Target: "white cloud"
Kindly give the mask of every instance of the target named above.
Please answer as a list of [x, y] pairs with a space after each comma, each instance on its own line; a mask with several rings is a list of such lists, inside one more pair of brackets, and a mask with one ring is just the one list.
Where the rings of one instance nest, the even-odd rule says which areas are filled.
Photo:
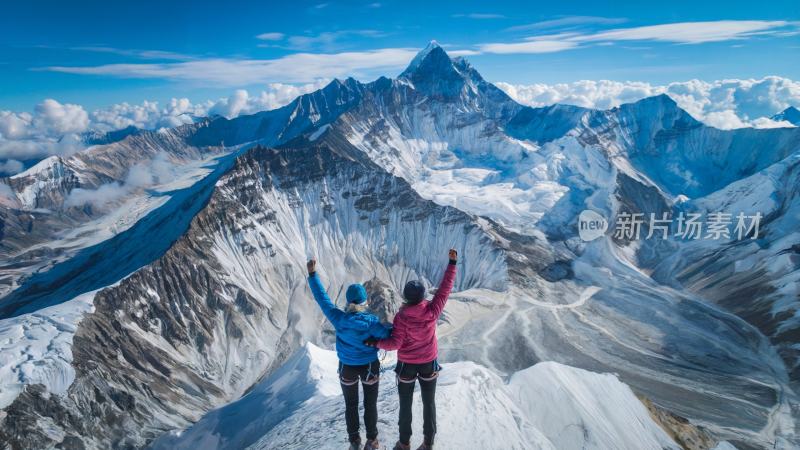
[[549, 53], [562, 51], [578, 47], [579, 43], [560, 40], [533, 40], [524, 42], [510, 43], [493, 43], [481, 44], [479, 47], [482, 52], [500, 54], [526, 54]]
[[282, 33], [278, 32], [266, 32], [268, 33], [263, 33], [256, 36], [257, 39], [268, 41], [277, 41], [281, 40], [286, 36]]
[[330, 80], [317, 80], [316, 82], [299, 85], [294, 85], [279, 83], [273, 83], [269, 85], [267, 90], [263, 91], [257, 96], [250, 96], [247, 90], [237, 90], [229, 97], [220, 99], [209, 108], [208, 113], [220, 115], [230, 119], [243, 114], [251, 114], [256, 112], [274, 109], [287, 104], [300, 95], [322, 89]]
[[10, 159], [16, 159], [21, 160], [43, 158], [50, 155], [68, 155], [74, 153], [83, 149], [84, 147], [79, 136], [72, 134], [56, 138], [41, 136], [37, 136], [30, 138], [18, 140], [12, 140], [0, 139], [0, 161]]
[[287, 104], [300, 95], [317, 90], [325, 86], [330, 80], [320, 79], [310, 83], [296, 85], [280, 83], [272, 83], [259, 93], [254, 95], [245, 90], [236, 90], [231, 96], [214, 101], [210, 100], [194, 104], [188, 98], [172, 99], [162, 108], [158, 102], [148, 101], [138, 104], [121, 103], [91, 112], [90, 116], [91, 120], [90, 129], [104, 132], [121, 129], [131, 126], [143, 129], [169, 128], [192, 122], [194, 117], [202, 117], [212, 114], [233, 118], [243, 114], [251, 114], [256, 112], [274, 109]]
[[800, 106], [800, 82], [780, 77], [766, 77], [761, 79], [733, 80], [723, 80], [711, 82], [696, 80], [659, 85], [640, 82], [595, 81], [585, 80], [571, 83], [551, 84], [514, 85], [500, 82], [496, 84], [513, 98], [521, 103], [532, 106], [544, 106], [556, 103], [570, 104], [589, 108], [606, 109], [659, 94], [667, 94], [675, 100], [679, 106], [696, 118], [709, 125], [725, 129], [748, 127], [771, 127], [788, 125], [784, 123], [779, 124], [767, 118], [789, 106]]
[[771, 21], [749, 20], [738, 21], [732, 20], [723, 20], [719, 21], [695, 22], [685, 22], [616, 29], [579, 37], [577, 40], [586, 41], [620, 41], [645, 40], [684, 43], [692, 44], [742, 39], [759, 34], [767, 34], [777, 32], [781, 28], [790, 24], [785, 21]]
[[9, 159], [5, 161], [0, 161], [0, 175], [7, 174], [15, 174], [21, 171], [24, 167], [22, 162], [13, 159]]
[[447, 53], [449, 56], [454, 58], [457, 57], [463, 57], [476, 55], [480, 54], [480, 52], [475, 50], [470, 50], [465, 49], [461, 50], [448, 50]]
[[105, 75], [126, 78], [158, 78], [205, 83], [232, 87], [273, 82], [302, 83], [313, 82], [320, 78], [343, 78], [349, 76], [358, 77], [378, 70], [403, 68], [415, 55], [418, 50], [406, 48], [387, 48], [378, 50], [322, 54], [298, 53], [275, 59], [264, 60], [244, 59], [209, 59], [171, 63], [151, 64], [113, 64], [97, 66], [54, 66], [45, 68], [44, 70], [68, 73], [94, 75]]
[[[577, 32], [573, 31], [542, 36], [530, 36], [521, 42], [480, 44], [477, 48], [486, 53], [510, 54], [515, 53], [539, 53], [563, 51], [595, 43], [608, 43], [616, 41], [655, 41], [685, 44], [695, 44], [745, 39], [756, 36], [769, 36], [784, 37], [798, 32], [798, 23], [785, 21], [737, 20], [722, 20], [701, 22], [684, 22], [634, 27], [620, 28], [596, 32]], [[594, 23], [601, 24], [600, 18], [578, 16], [570, 18], [559, 19], [518, 27], [514, 27], [510, 30], [550, 30], [560, 27], [571, 30], [577, 25]]]
[[752, 121], [754, 128], [791, 128], [795, 126], [787, 120], [780, 121], [776, 121], [766, 117], [761, 117]]
[[634, 82], [620, 82], [604, 80], [597, 81], [587, 80], [583, 80], [572, 83], [519, 85], [513, 85], [501, 82], [495, 84], [522, 104], [533, 106], [544, 106], [559, 103], [575, 105], [589, 108], [606, 109], [660, 93], [648, 83]]
[[[185, 98], [173, 98], [162, 107], [158, 102], [145, 101], [140, 104], [119, 103], [87, 113], [80, 105], [65, 104], [49, 99], [36, 106], [33, 114], [24, 112], [0, 111], [0, 173], [14, 174], [23, 168], [15, 160], [37, 159], [52, 155], [69, 155], [84, 148], [79, 132], [86, 131], [108, 132], [133, 126], [140, 129], [152, 129], [169, 128], [192, 122], [194, 117], [204, 117], [210, 114], [219, 114], [231, 119], [239, 115], [274, 109], [289, 103], [298, 96], [322, 88], [329, 81], [320, 79], [310, 83], [297, 85], [278, 83], [272, 83], [255, 96], [244, 90], [237, 90], [229, 97], [216, 100], [194, 103]], [[106, 194], [112, 190], [108, 187]]]
[[13, 139], [20, 139], [26, 137], [28, 134], [32, 119], [31, 115], [27, 113], [16, 113], [9, 111], [0, 111], [0, 138]]
[[146, 101], [139, 105], [125, 103], [115, 104], [105, 108], [96, 110], [91, 113], [91, 129], [105, 132], [133, 126], [142, 129], [155, 129], [165, 127], [174, 127], [182, 124], [191, 123], [193, 116], [205, 116], [211, 103], [192, 104], [190, 100], [185, 98], [179, 99], [172, 98], [164, 108], [159, 107], [158, 102]]
[[133, 187], [143, 187], [152, 185], [155, 181], [154, 175], [145, 165], [137, 164], [130, 169], [126, 179], [126, 183]]
[[748, 125], [732, 110], [723, 110], [721, 111], [710, 111], [697, 118], [702, 120], [705, 123], [713, 127], [721, 129], [733, 129], [746, 127]]
[[142, 59], [165, 60], [191, 60], [196, 58], [193, 56], [174, 52], [158, 50], [149, 50], [121, 49], [112, 47], [94, 46], [82, 46], [78, 47], [68, 47], [69, 50], [90, 52], [115, 54], [123, 56], [129, 56]]
[[97, 207], [101, 208], [111, 203], [118, 201], [129, 192], [128, 188], [117, 182], [111, 182], [100, 186], [96, 189], [92, 189], [76, 188], [71, 191], [64, 202], [64, 207], [81, 207], [88, 204]]
[[[389, 48], [334, 53], [338, 41], [347, 36], [378, 37], [385, 33], [377, 30], [357, 29], [289, 36], [276, 32], [263, 33], [255, 37], [268, 42], [261, 45], [274, 46], [279, 41], [285, 41], [284, 46], [298, 50], [318, 49], [328, 53], [296, 53], [273, 59], [199, 58], [166, 52], [150, 51], [132, 51], [101, 47], [95, 48], [143, 58], [177, 60], [173, 62], [108, 64], [93, 66], [54, 66], [32, 69], [76, 74], [130, 78], [156, 78], [210, 85], [236, 87], [274, 82], [305, 83], [321, 78], [374, 75], [380, 70], [403, 68], [416, 55], [416, 50], [409, 48]], [[625, 19], [588, 16], [571, 16], [509, 28], [514, 31], [530, 31], [534, 34], [518, 41], [480, 43], [461, 52], [508, 54], [530, 54], [558, 52], [593, 45], [607, 45], [619, 41], [665, 42], [688, 44], [741, 40], [759, 36], [785, 37], [800, 34], [800, 22], [753, 20], [727, 20], [696, 22], [681, 22], [622, 28], [599, 31], [586, 31], [586, 25], [603, 26], [624, 22]], [[471, 14], [488, 17], [494, 14]], [[542, 31], [549, 34], [536, 35]]]
[[88, 128], [89, 122], [89, 118], [87, 113], [81, 105], [67, 104], [62, 104], [52, 99], [46, 99], [35, 107], [32, 125], [41, 132], [51, 135], [56, 136], [72, 133], [79, 133], [84, 131]]
[[129, 171], [125, 180], [125, 185], [134, 188], [146, 187], [167, 182], [171, 180], [175, 175], [176, 169], [175, 165], [171, 162], [167, 153], [163, 152], [159, 152], [153, 159], [146, 163], [141, 163], [133, 166]]
[[247, 106], [249, 95], [247, 91], [242, 89], [234, 91], [234, 94], [227, 98], [218, 102], [211, 108], [210, 113], [224, 116], [228, 118], [237, 117], [243, 109]]
[[160, 151], [151, 161], [137, 164], [130, 168], [124, 182], [112, 182], [101, 185], [95, 189], [76, 188], [71, 191], [64, 202], [64, 207], [81, 207], [88, 204], [96, 208], [103, 208], [121, 200], [134, 191], [170, 181], [176, 176], [176, 168], [166, 153]]
[[313, 48], [320, 48], [327, 51], [334, 50], [338, 41], [350, 37], [369, 37], [373, 38], [383, 36], [383, 32], [371, 29], [354, 29], [350, 30], [341, 30], [316, 34], [298, 35], [290, 36], [286, 39], [290, 48], [297, 50], [309, 50]]
[[89, 128], [89, 118], [87, 113], [81, 105], [67, 104], [62, 104], [52, 99], [47, 99], [35, 106], [33, 114], [22, 112], [0, 111], [0, 162], [11, 159], [33, 159], [55, 154], [70, 154], [83, 148], [80, 139], [75, 135]]
[[593, 16], [568, 16], [560, 18], [537, 22], [529, 24], [510, 27], [506, 31], [528, 31], [567, 27], [572, 27], [590, 25], [610, 25], [622, 23], [627, 21], [627, 19], [621, 18], [612, 18]]

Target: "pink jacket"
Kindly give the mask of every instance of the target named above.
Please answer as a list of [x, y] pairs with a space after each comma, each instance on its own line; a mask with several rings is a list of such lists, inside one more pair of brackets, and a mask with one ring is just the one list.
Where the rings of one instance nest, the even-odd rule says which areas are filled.
[[453, 287], [456, 275], [456, 265], [451, 263], [447, 267], [439, 288], [431, 301], [424, 300], [415, 305], [403, 305], [394, 318], [391, 337], [377, 341], [377, 347], [386, 350], [398, 350], [398, 360], [405, 363], [416, 364], [426, 363], [435, 360], [438, 356], [438, 347], [436, 335], [436, 327], [437, 321], [443, 310]]

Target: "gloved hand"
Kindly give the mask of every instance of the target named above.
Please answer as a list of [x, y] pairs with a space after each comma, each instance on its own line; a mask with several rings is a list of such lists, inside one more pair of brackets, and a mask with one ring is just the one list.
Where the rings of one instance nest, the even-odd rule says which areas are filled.
[[449, 259], [451, 263], [455, 263], [456, 262], [458, 257], [457, 252], [455, 249], [450, 249], [449, 252]]
[[312, 274], [315, 272], [316, 266], [316, 260], [312, 258], [307, 263], [308, 274]]
[[370, 347], [377, 348], [377, 346], [378, 340], [372, 337], [370, 337], [363, 342], [364, 344], [365, 345]]

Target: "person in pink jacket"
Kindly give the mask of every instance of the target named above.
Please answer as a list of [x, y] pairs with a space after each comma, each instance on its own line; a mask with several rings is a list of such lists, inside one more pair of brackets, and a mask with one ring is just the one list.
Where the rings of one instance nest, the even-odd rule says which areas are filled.
[[435, 398], [436, 382], [441, 366], [437, 363], [438, 349], [436, 333], [437, 322], [444, 308], [454, 284], [456, 275], [457, 251], [452, 248], [449, 252], [449, 263], [438, 290], [430, 301], [425, 300], [425, 287], [420, 281], [407, 282], [403, 292], [405, 302], [394, 318], [392, 333], [389, 338], [378, 340], [371, 339], [364, 342], [368, 345], [374, 345], [381, 349], [398, 351], [398, 362], [395, 369], [398, 379], [399, 409], [399, 440], [393, 450], [410, 450], [410, 440], [412, 432], [412, 403], [416, 380], [419, 381], [423, 406], [423, 427], [424, 441], [417, 450], [432, 450], [436, 428], [436, 413]]

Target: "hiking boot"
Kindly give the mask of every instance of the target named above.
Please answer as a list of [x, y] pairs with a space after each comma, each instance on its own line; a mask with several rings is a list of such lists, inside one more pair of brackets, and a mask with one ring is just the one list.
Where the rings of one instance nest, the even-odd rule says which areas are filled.
[[377, 438], [373, 439], [368, 439], [365, 444], [363, 448], [363, 450], [379, 450], [380, 448], [380, 444]]
[[394, 450], [410, 450], [410, 445], [408, 444], [403, 444], [402, 442], [398, 441], [395, 445], [393, 449]]
[[431, 444], [422, 443], [417, 449], [418, 450], [431, 450], [433, 449], [433, 445]]
[[361, 450], [361, 439], [359, 438], [352, 440], [350, 442], [349, 450]]

